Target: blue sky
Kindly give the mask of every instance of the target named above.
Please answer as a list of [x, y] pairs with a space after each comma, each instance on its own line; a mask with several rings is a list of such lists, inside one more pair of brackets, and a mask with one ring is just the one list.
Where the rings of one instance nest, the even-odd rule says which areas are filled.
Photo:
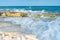
[[60, 0], [0, 0], [0, 6], [60, 6]]

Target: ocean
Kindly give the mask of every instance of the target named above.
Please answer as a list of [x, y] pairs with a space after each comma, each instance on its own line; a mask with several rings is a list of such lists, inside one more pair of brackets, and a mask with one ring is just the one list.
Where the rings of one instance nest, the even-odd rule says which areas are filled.
[[56, 12], [60, 12], [60, 6], [0, 6], [0, 10], [5, 10], [3, 11], [10, 10], [16, 9], [21, 10], [27, 10], [38, 11], [44, 10], [49, 11]]
[[[17, 32], [25, 34], [32, 34], [37, 36], [35, 37], [39, 40], [60, 40], [60, 16], [56, 17], [57, 18], [48, 18], [42, 17], [38, 18], [30, 17], [23, 17], [25, 18], [19, 17], [0, 17], [0, 31], [7, 32]], [[35, 14], [39, 13], [43, 14], [44, 13], [49, 13], [47, 14], [52, 13], [53, 14], [54, 13], [58, 14], [57, 13], [60, 15], [60, 6], [0, 6], [0, 12], [12, 11], [13, 12], [27, 12], [32, 14], [37, 13]]]

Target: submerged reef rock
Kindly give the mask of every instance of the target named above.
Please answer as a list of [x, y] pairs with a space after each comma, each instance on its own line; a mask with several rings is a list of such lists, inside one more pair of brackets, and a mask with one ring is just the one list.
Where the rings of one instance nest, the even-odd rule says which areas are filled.
[[17, 12], [6, 12], [6, 14], [5, 12], [6, 16], [11, 16], [14, 17], [12, 16], [19, 17], [27, 17], [29, 15], [27, 13]]

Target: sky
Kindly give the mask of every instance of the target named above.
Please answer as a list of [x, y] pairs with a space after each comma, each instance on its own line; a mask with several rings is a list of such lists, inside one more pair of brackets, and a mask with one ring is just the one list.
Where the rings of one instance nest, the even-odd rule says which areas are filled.
[[0, 6], [60, 6], [60, 0], [0, 0]]

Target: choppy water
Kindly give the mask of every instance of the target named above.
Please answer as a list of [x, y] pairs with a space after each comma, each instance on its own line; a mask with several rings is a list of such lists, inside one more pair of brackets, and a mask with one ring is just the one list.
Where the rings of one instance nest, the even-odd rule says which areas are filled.
[[[6, 17], [6, 18], [0, 18], [0, 21], [2, 22], [0, 23], [1, 26], [1, 23], [3, 24], [4, 23], [10, 24], [10, 26], [7, 26], [7, 27], [0, 27], [0, 31], [7, 31], [7, 32], [10, 31], [11, 32], [11, 31], [15, 31], [15, 32], [22, 32], [22, 33], [26, 33], [26, 34], [34, 34], [37, 35], [37, 37], [39, 40], [60, 40], [60, 17], [54, 18], [54, 19], [49, 19], [49, 20], [45, 19], [45, 18], [38, 18], [39, 19], [31, 18], [31, 17], [21, 18], [21, 17]], [[21, 31], [23, 29], [23, 31]], [[49, 20], [51, 20], [49, 21]], [[46, 21], [45, 21], [46, 20]], [[18, 24], [18, 25], [17, 25]]]
[[20, 11], [24, 12], [25, 10], [25, 12], [30, 11], [28, 12], [36, 11], [40, 11], [44, 10], [48, 12], [60, 12], [60, 6], [0, 6], [0, 11]]
[[[0, 18], [0, 31], [13, 32], [17, 32], [29, 34], [33, 34], [37, 36], [38, 40], [60, 40], [60, 17], [52, 18], [42, 18], [44, 17], [38, 18], [28, 17], [24, 18], [20, 17], [3, 17], [5, 18], [1, 17]], [[15, 12], [27, 12], [32, 14], [37, 13], [43, 14], [44, 13], [52, 13], [59, 14], [60, 16], [60, 6], [0, 6], [0, 12], [4, 12], [8, 11]], [[7, 25], [4, 25], [5, 24]], [[2, 26], [3, 25], [5, 26]]]

